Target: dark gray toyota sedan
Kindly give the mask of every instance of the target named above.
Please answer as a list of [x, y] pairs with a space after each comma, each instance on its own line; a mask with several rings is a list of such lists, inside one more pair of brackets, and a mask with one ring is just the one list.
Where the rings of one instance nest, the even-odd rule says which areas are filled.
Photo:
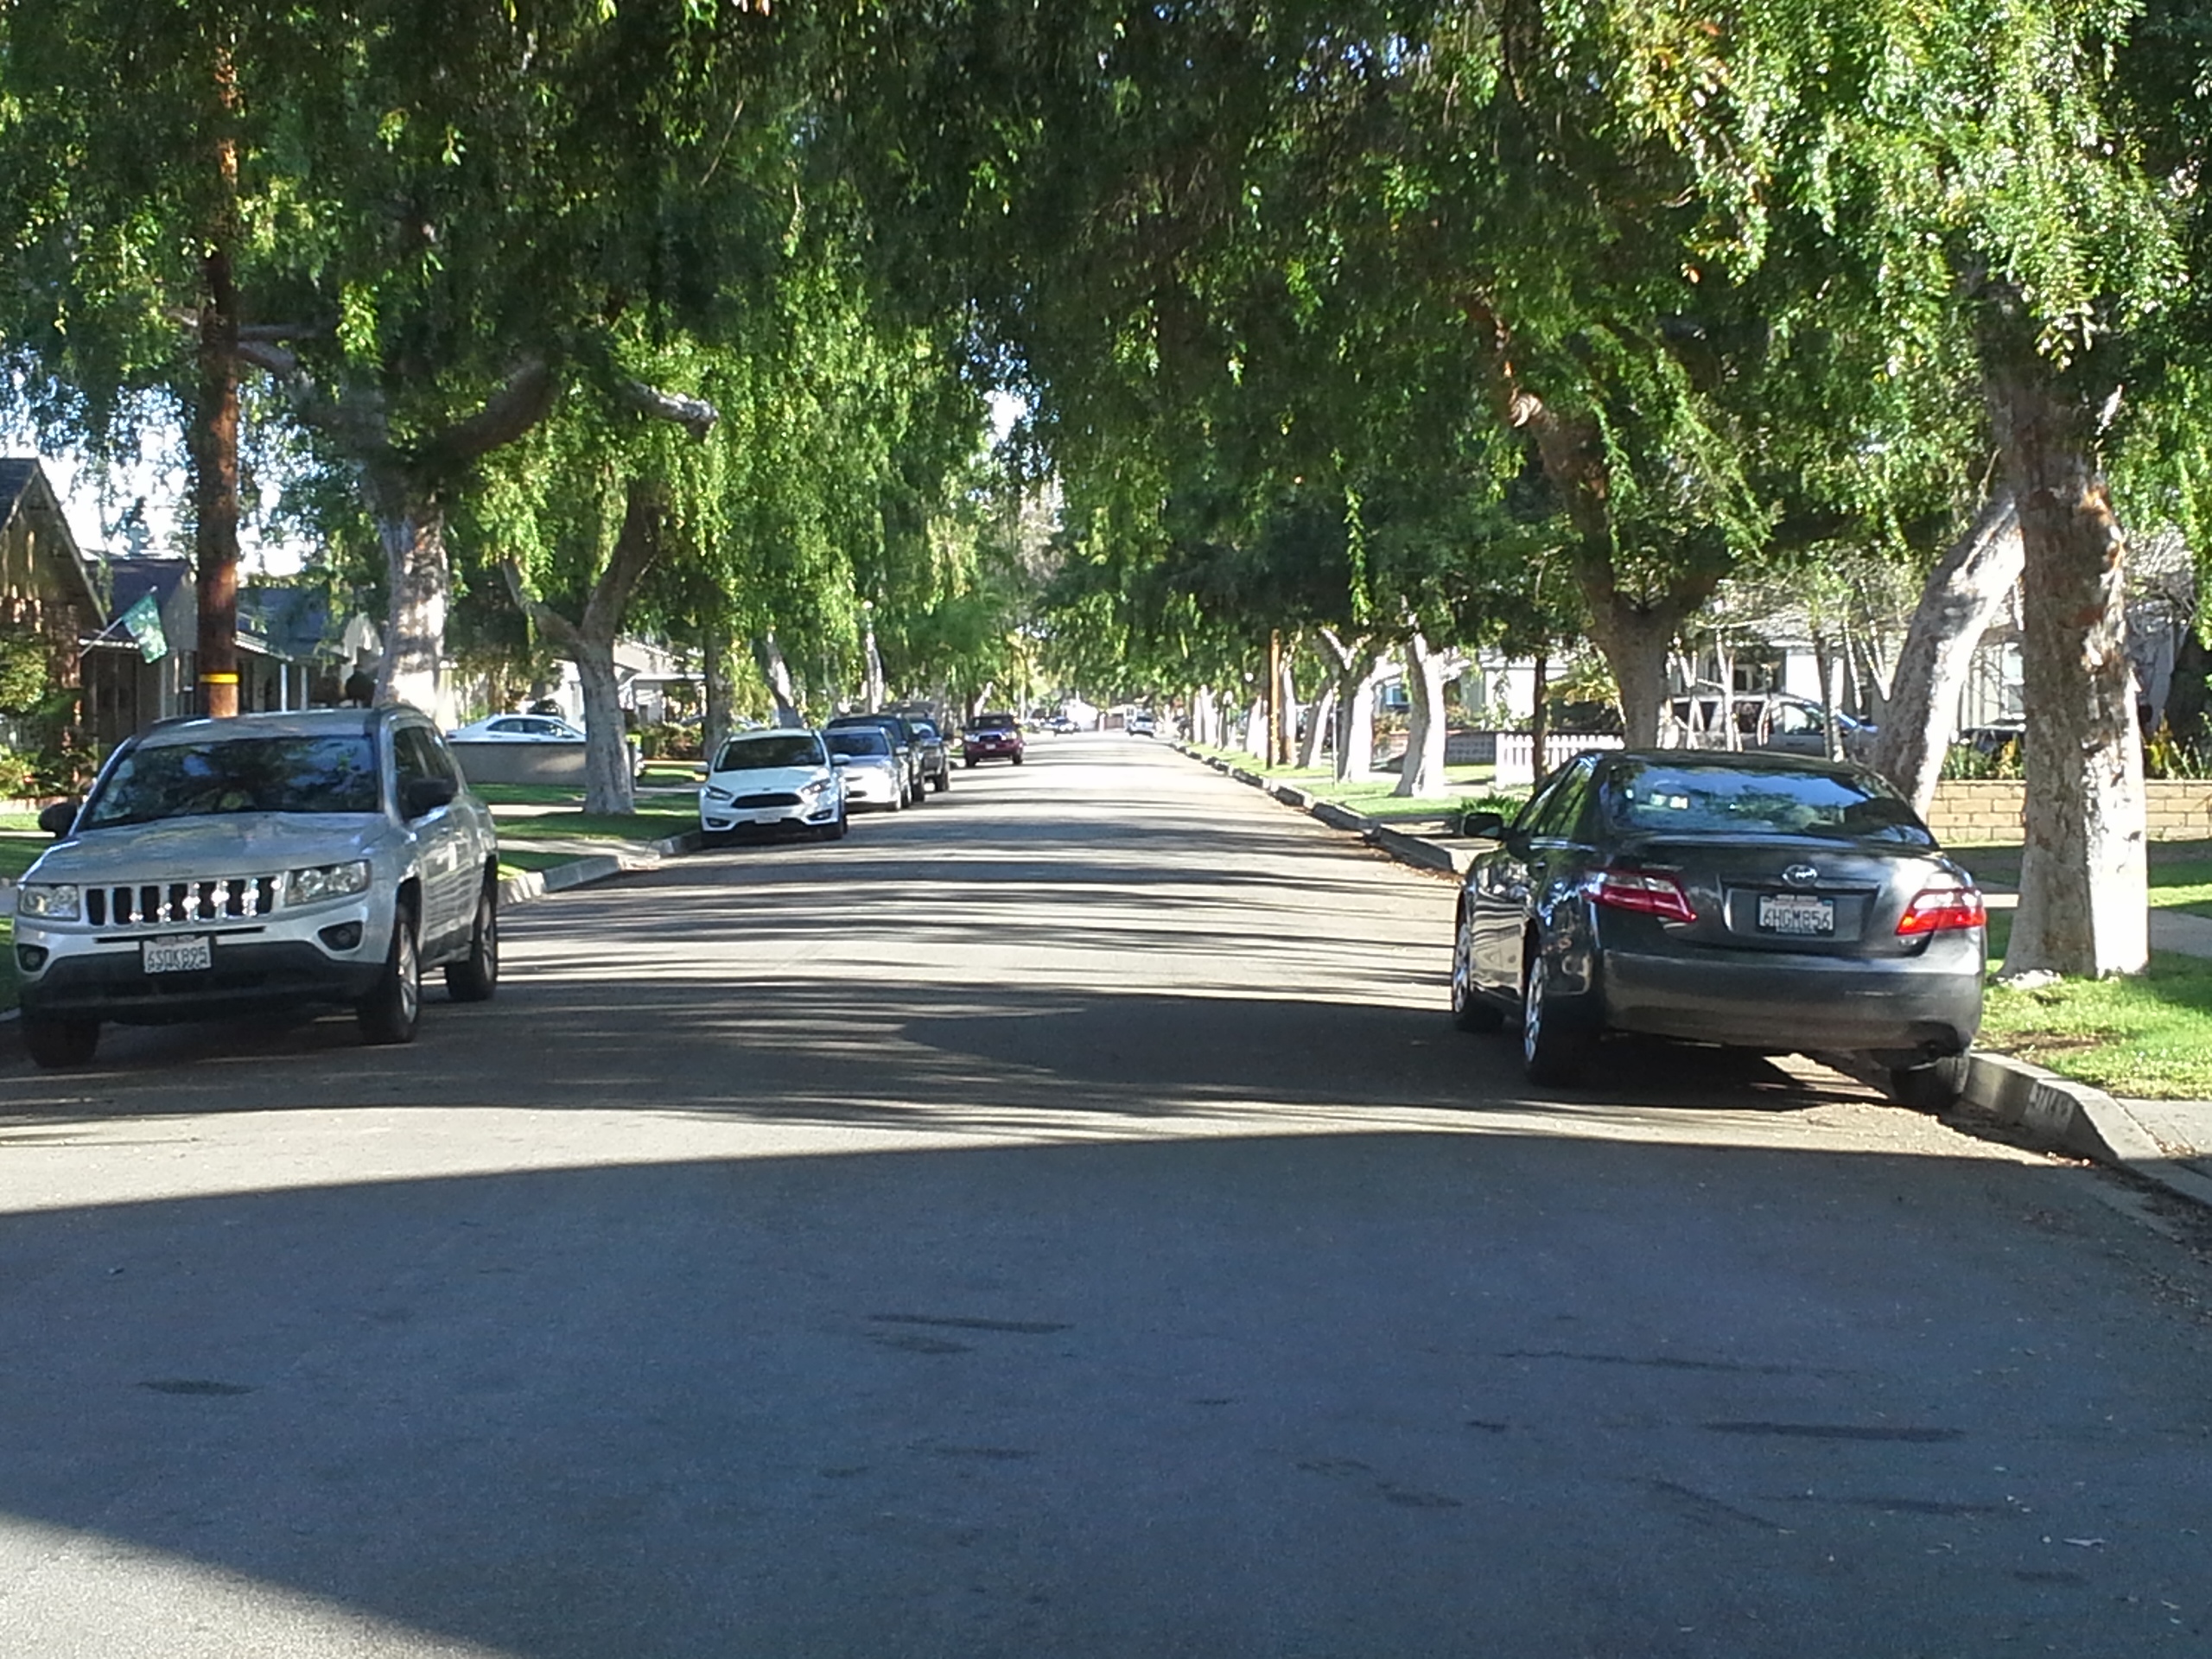
[[1967, 874], [1944, 855], [1906, 801], [1877, 775], [1851, 765], [1787, 755], [1660, 750], [1583, 753], [1548, 778], [1510, 826], [1493, 814], [1471, 815], [1465, 830], [1500, 842], [1475, 859], [1459, 893], [1451, 992], [1454, 1020], [1465, 1030], [1492, 1030], [1518, 1014], [1527, 1074], [1540, 1084], [1567, 1081], [1603, 1033], [1624, 1031], [1766, 1051], [1858, 1051], [1888, 1070], [1893, 1092], [1907, 1103], [1934, 1108], [1955, 1098], [1963, 1056], [1980, 1025], [1986, 922], [1983, 899]]

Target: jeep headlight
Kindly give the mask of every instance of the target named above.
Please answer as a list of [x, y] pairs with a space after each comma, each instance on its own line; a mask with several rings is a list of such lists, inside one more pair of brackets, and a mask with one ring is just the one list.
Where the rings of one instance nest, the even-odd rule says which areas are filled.
[[327, 866], [295, 869], [288, 873], [285, 881], [284, 902], [287, 906], [303, 906], [365, 892], [371, 882], [371, 865], [365, 859]]
[[77, 884], [26, 884], [18, 888], [16, 907], [19, 914], [48, 920], [67, 921], [78, 919], [81, 913], [81, 893]]

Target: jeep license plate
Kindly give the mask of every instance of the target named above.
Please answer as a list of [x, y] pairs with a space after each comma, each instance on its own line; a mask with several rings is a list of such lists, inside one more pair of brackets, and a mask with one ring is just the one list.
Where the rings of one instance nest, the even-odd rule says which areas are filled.
[[1833, 935], [1834, 931], [1834, 902], [1832, 899], [1796, 894], [1761, 894], [1758, 899], [1758, 924], [1762, 931], [1801, 937]]
[[142, 942], [142, 969], [149, 975], [177, 972], [206, 971], [212, 968], [212, 939], [207, 936], [189, 936], [149, 939]]

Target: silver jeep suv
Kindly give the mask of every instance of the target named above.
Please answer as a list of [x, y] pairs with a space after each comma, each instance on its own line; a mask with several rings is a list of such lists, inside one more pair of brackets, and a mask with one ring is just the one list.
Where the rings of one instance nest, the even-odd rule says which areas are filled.
[[410, 707], [389, 707], [168, 721], [124, 743], [108, 760], [86, 803], [48, 808], [41, 824], [61, 838], [26, 872], [18, 888], [14, 949], [26, 1049], [41, 1066], [79, 1065], [92, 1058], [102, 1020], [146, 1024], [226, 1015], [270, 1006], [350, 1002], [369, 1042], [406, 1043], [416, 1034], [423, 967], [443, 964], [448, 994], [458, 1001], [490, 998], [498, 979], [496, 829], [429, 720]]

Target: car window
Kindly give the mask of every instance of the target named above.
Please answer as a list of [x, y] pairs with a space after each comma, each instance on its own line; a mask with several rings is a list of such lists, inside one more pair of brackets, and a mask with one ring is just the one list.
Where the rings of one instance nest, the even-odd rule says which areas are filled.
[[82, 824], [95, 829], [194, 816], [256, 812], [296, 813], [367, 813], [380, 810], [377, 762], [372, 741], [365, 734], [323, 736], [237, 738], [214, 743], [139, 747], [118, 760], [86, 808]]
[[1010, 731], [1015, 728], [1016, 721], [1011, 714], [990, 713], [977, 715], [969, 722], [968, 729], [979, 732], [999, 731]]
[[395, 728], [392, 734], [397, 798], [404, 802], [412, 783], [441, 779], [445, 774], [438, 756], [429, 743], [429, 733], [420, 727], [404, 726]]
[[446, 779], [458, 788], [466, 787], [466, 779], [455, 757], [440, 734], [428, 728], [411, 728], [422, 740], [432, 776]]
[[824, 764], [820, 741], [810, 732], [775, 732], [734, 739], [724, 744], [713, 769], [721, 772], [810, 766]]
[[534, 729], [533, 722], [518, 719], [494, 721], [487, 728], [488, 731], [503, 734], [526, 734]]
[[1526, 829], [1526, 834], [1536, 838], [1572, 838], [1581, 826], [1587, 799], [1592, 762], [1586, 760], [1572, 763], [1547, 791]]
[[1820, 733], [1823, 723], [1818, 714], [1802, 706], [1792, 703], [1777, 704], [1773, 711], [1770, 728], [1774, 734], [1784, 735], [1808, 735]]
[[1599, 791], [1605, 817], [1616, 829], [1692, 834], [1726, 833], [1806, 835], [1849, 838], [1872, 837], [1923, 846], [1934, 843], [1907, 802], [1871, 773], [1835, 771], [1788, 771], [1651, 762], [1624, 763]]
[[870, 727], [833, 729], [825, 733], [824, 739], [830, 753], [850, 756], [884, 756], [892, 753], [892, 745], [887, 735], [879, 728]]
[[925, 744], [940, 741], [940, 734], [932, 722], [922, 720], [910, 721], [910, 726], [918, 738]]

